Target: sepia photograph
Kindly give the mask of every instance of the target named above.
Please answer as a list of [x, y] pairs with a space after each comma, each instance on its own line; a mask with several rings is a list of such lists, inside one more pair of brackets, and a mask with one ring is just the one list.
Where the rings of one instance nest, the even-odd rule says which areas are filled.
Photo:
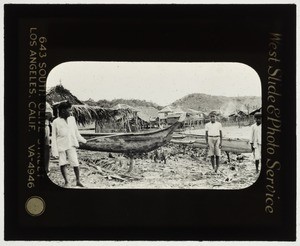
[[4, 176], [5, 240], [73, 240], [178, 241], [296, 241], [296, 236], [296, 40], [296, 4], [275, 5], [225, 4], [5, 4], [4, 9], [4, 127]]
[[46, 157], [45, 168], [50, 179], [53, 183], [66, 188], [91, 188], [162, 189], [242, 189], [251, 186], [259, 177], [261, 161], [261, 84], [258, 74], [250, 67], [241, 63], [180, 63], [138, 62], [67, 62], [59, 65], [51, 70], [47, 79], [46, 108], [47, 117], [46, 126]]

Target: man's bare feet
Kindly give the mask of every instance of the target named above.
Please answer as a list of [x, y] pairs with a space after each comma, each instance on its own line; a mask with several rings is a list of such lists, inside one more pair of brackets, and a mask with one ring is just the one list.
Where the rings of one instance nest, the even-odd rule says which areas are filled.
[[77, 181], [76, 184], [76, 186], [83, 187], [85, 186], [79, 181]]

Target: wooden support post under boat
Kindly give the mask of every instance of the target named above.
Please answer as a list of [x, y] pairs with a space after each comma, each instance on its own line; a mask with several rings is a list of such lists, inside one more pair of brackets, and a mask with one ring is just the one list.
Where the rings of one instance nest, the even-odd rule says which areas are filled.
[[130, 172], [134, 169], [133, 168], [134, 161], [132, 157], [130, 157], [129, 168], [127, 172], [128, 173], [132, 173]]
[[228, 163], [230, 163], [230, 158], [229, 151], [225, 151], [226, 155], [227, 153]]
[[130, 173], [133, 169], [134, 162], [133, 155], [134, 154], [130, 153], [128, 155], [130, 160], [129, 161], [129, 169], [128, 169], [127, 173]]

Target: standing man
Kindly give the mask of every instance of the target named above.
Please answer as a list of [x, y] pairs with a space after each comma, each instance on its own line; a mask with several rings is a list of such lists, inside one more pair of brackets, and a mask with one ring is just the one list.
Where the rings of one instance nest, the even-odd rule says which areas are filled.
[[[209, 150], [208, 154], [211, 158], [211, 162], [213, 169], [214, 169], [216, 173], [219, 167], [219, 161], [221, 153], [222, 139], [222, 126], [220, 122], [216, 122], [216, 115], [213, 111], [210, 115], [210, 122], [205, 125], [206, 139], [206, 143]], [[216, 162], [213, 160], [216, 159]]]
[[53, 115], [53, 111], [49, 103], [46, 102], [45, 117], [45, 150], [44, 154], [45, 162], [45, 170], [47, 174], [49, 173], [49, 169], [50, 151], [50, 120], [52, 119]]
[[54, 157], [59, 157], [59, 163], [62, 175], [65, 181], [65, 187], [68, 187], [69, 185], [66, 173], [66, 164], [70, 164], [74, 168], [74, 172], [76, 177], [76, 185], [82, 187], [84, 185], [80, 182], [79, 167], [79, 163], [77, 155], [76, 148], [79, 147], [79, 142], [86, 143], [86, 140], [81, 136], [79, 132], [76, 124], [75, 119], [71, 114], [71, 104], [68, 102], [62, 102], [58, 107], [59, 113], [59, 117], [54, 120], [52, 126], [52, 153]]
[[256, 169], [256, 173], [260, 172], [259, 171], [258, 166], [259, 168], [259, 164], [261, 157], [261, 113], [257, 112], [259, 113], [255, 113], [254, 118], [255, 116], [256, 122], [251, 127], [251, 133], [250, 140], [251, 148], [253, 152], [255, 161]]

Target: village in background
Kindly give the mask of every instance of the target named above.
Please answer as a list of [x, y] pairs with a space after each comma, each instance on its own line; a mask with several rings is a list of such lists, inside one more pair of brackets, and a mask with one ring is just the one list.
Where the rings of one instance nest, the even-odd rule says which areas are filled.
[[[106, 139], [108, 144], [112, 143], [109, 139], [116, 139], [129, 133], [129, 138], [147, 138], [147, 133], [164, 132], [176, 125], [182, 115], [186, 116], [184, 120], [167, 141], [160, 140], [160, 147], [155, 148], [151, 151], [141, 151], [138, 141], [136, 148], [140, 150], [129, 154], [123, 151], [119, 152], [114, 149], [101, 151], [101, 145], [95, 145], [88, 149], [78, 149], [78, 157], [80, 164], [80, 175], [85, 188], [132, 189], [242, 189], [254, 184], [260, 174], [256, 172], [249, 140], [255, 113], [261, 110], [261, 97], [250, 96], [236, 97], [215, 96], [198, 93], [190, 94], [168, 105], [160, 105], [142, 100], [115, 99], [111, 101], [100, 99], [90, 99], [86, 101], [81, 101], [61, 84], [51, 88], [47, 91], [46, 100], [53, 107], [54, 117], [57, 117], [57, 107], [59, 102], [67, 100], [72, 104], [72, 112], [77, 122], [80, 133], [85, 137], [93, 137], [97, 143], [98, 136], [102, 136]], [[222, 132], [223, 138], [220, 167], [217, 173], [212, 169], [205, 139], [204, 125], [210, 120], [210, 112], [216, 112], [217, 120], [222, 123], [223, 128]], [[57, 159], [51, 157], [49, 165], [50, 171], [47, 175], [54, 184], [61, 186], [65, 186], [60, 170]], [[76, 188], [74, 174], [69, 166], [67, 171], [71, 177], [72, 188]], [[119, 148], [123, 148], [121, 138]]]
[[202, 129], [209, 120], [209, 114], [214, 111], [217, 115], [217, 119], [221, 122], [223, 126], [248, 126], [254, 123], [254, 114], [261, 110], [261, 98], [253, 96], [234, 97], [214, 96], [198, 93], [188, 95], [176, 101], [169, 105], [163, 106], [143, 100], [130, 99], [132, 100], [118, 99], [108, 101], [103, 99], [96, 101], [92, 99], [85, 101], [81, 101], [68, 90], [61, 85], [58, 85], [49, 89], [46, 98], [47, 102], [55, 107], [55, 103], [60, 101], [67, 100], [73, 104], [73, 114], [81, 130], [89, 130], [100, 133], [123, 132], [133, 132], [146, 131], [150, 129], [164, 128], [175, 123], [183, 113], [187, 116], [181, 129]]

